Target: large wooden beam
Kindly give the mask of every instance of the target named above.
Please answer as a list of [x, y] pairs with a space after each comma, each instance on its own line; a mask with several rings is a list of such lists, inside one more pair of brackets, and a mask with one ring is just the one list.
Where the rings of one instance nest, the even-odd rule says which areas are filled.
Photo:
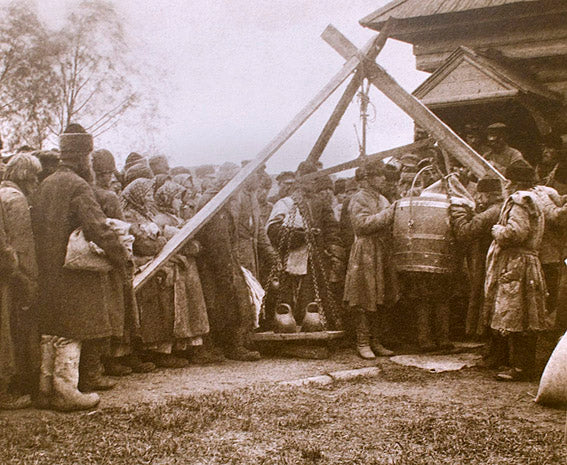
[[[216, 213], [223, 207], [237, 189], [241, 187], [249, 177], [265, 163], [307, 120], [327, 99], [356, 69], [360, 62], [357, 51], [342, 68], [293, 119], [257, 156], [254, 160], [243, 167], [232, 180], [186, 223], [178, 233], [168, 241], [158, 256], [140, 273], [134, 277], [134, 289], [139, 288], [159, 270], [171, 257], [177, 253], [190, 238], [194, 236], [203, 225]], [[371, 48], [376, 40], [375, 36], [367, 43], [366, 47]]]
[[354, 76], [347, 86], [344, 92], [319, 136], [307, 158], [306, 161], [311, 162], [315, 162], [319, 160], [329, 141], [352, 100], [363, 81], [363, 72], [358, 69]]
[[[378, 64], [365, 61], [365, 67], [371, 83], [395, 103], [432, 137], [437, 141], [439, 145], [466, 167], [470, 168], [477, 177], [482, 177], [490, 173], [502, 180], [507, 179], [487, 161], [467, 144], [430, 110], [421, 102], [405, 90]], [[362, 59], [362, 53], [344, 36], [333, 26], [328, 26], [322, 38], [345, 58], [350, 58], [357, 53]]]
[[[365, 71], [364, 66], [359, 66], [353, 78], [349, 83], [314, 145], [307, 158], [308, 163], [318, 161], [335, 131], [343, 116], [354, 97], [358, 89], [361, 85], [365, 77]], [[370, 46], [362, 49], [362, 53], [366, 60], [373, 62], [381, 51], [387, 41], [391, 23], [388, 22]]]
[[433, 145], [433, 141], [429, 139], [424, 139], [419, 141], [395, 148], [368, 155], [364, 157], [359, 157], [353, 160], [336, 165], [301, 177], [301, 181], [309, 181], [325, 175], [329, 175], [358, 167], [365, 163], [377, 160], [382, 160], [391, 157], [398, 157], [411, 152], [420, 150]]

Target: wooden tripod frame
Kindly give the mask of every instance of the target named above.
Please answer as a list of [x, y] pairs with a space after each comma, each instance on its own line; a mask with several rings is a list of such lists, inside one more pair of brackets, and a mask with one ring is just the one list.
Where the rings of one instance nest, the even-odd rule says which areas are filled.
[[[153, 259], [145, 269], [134, 278], [134, 288], [138, 289], [146, 282], [197, 233], [208, 220], [221, 209], [236, 191], [289, 139], [350, 75], [355, 73], [307, 158], [311, 162], [319, 159], [360, 85], [365, 78], [394, 102], [437, 141], [440, 146], [473, 172], [478, 178], [490, 173], [504, 181], [503, 176], [462, 140], [429, 109], [413, 96], [405, 91], [387, 72], [374, 61], [387, 41], [388, 26], [359, 50], [333, 26], [329, 25], [322, 34], [322, 38], [347, 60], [341, 69], [267, 146], [259, 152], [255, 159], [243, 167], [232, 180], [184, 225], [176, 235], [169, 240], [158, 256]], [[354, 161], [341, 167], [334, 172], [359, 166], [360, 161]], [[404, 146], [402, 150], [408, 150], [411, 146]]]

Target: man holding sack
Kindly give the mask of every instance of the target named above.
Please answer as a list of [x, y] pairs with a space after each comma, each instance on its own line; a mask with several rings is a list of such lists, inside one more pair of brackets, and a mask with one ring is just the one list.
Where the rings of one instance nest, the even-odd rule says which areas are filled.
[[65, 260], [69, 239], [74, 230], [81, 228], [86, 240], [93, 242], [103, 250], [110, 264], [122, 273], [127, 274], [129, 260], [128, 253], [116, 233], [106, 224], [106, 218], [97, 201], [90, 184], [92, 177], [90, 162], [90, 154], [93, 148], [93, 138], [79, 124], [70, 124], [60, 137], [61, 164], [57, 171], [45, 179], [39, 187], [33, 209], [33, 224], [37, 248], [37, 256], [39, 269], [41, 353], [40, 402], [42, 406], [64, 411], [90, 409], [98, 404], [100, 397], [95, 393], [84, 394], [78, 390], [79, 362], [80, 357], [82, 389], [86, 391], [104, 388], [99, 369], [100, 355], [92, 351], [81, 356], [81, 345], [97, 346], [99, 341], [112, 335], [112, 327], [108, 309], [109, 283], [107, 272], [65, 268]]

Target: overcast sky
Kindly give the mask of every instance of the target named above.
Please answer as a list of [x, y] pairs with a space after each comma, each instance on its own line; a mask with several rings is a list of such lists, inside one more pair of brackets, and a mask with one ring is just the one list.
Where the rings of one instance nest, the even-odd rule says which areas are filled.
[[[159, 131], [153, 142], [158, 151], [169, 156], [173, 165], [191, 165], [251, 159], [283, 128], [344, 64], [344, 60], [319, 37], [328, 24], [333, 24], [359, 47], [375, 34], [357, 23], [361, 18], [387, 3], [383, 0], [214, 0], [115, 0], [115, 4], [132, 38], [132, 53], [142, 61], [151, 63], [164, 74], [157, 79], [158, 93], [166, 119], [159, 118]], [[411, 142], [412, 121], [378, 92], [373, 91], [370, 98], [376, 110], [376, 117], [369, 127], [368, 151], [374, 152]], [[309, 152], [341, 93], [342, 87], [273, 158], [267, 169], [272, 172], [295, 168]], [[416, 70], [411, 46], [390, 39], [378, 60], [406, 90], [412, 91], [427, 77]], [[354, 101], [321, 160], [328, 166], [354, 158], [358, 153], [354, 124], [360, 132], [358, 103]], [[126, 122], [94, 142], [111, 150], [122, 161], [129, 151], [148, 151], [148, 138]], [[55, 23], [61, 18], [66, 0], [38, 0], [42, 15]]]

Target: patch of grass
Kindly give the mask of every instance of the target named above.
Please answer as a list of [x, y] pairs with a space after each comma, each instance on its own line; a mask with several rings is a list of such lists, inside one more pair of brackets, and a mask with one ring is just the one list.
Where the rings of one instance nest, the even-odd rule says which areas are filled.
[[[391, 465], [468, 464], [558, 464], [567, 462], [567, 449], [562, 444], [562, 423], [553, 421], [564, 415], [550, 410], [549, 421], [543, 422], [490, 406], [490, 394], [468, 405], [450, 402], [450, 396], [440, 401], [397, 395], [383, 395], [370, 378], [352, 382], [341, 381], [325, 386], [265, 386], [192, 397], [180, 397], [159, 405], [143, 405], [120, 409], [104, 409], [88, 414], [46, 414], [0, 417], [0, 464], [44, 464], [51, 463], [96, 464], [233, 464], [262, 465], [387, 464]], [[415, 370], [406, 377], [413, 382], [426, 383], [430, 375]], [[403, 374], [392, 369], [392, 378]], [[458, 375], [454, 375], [455, 385], [458, 390]]]

